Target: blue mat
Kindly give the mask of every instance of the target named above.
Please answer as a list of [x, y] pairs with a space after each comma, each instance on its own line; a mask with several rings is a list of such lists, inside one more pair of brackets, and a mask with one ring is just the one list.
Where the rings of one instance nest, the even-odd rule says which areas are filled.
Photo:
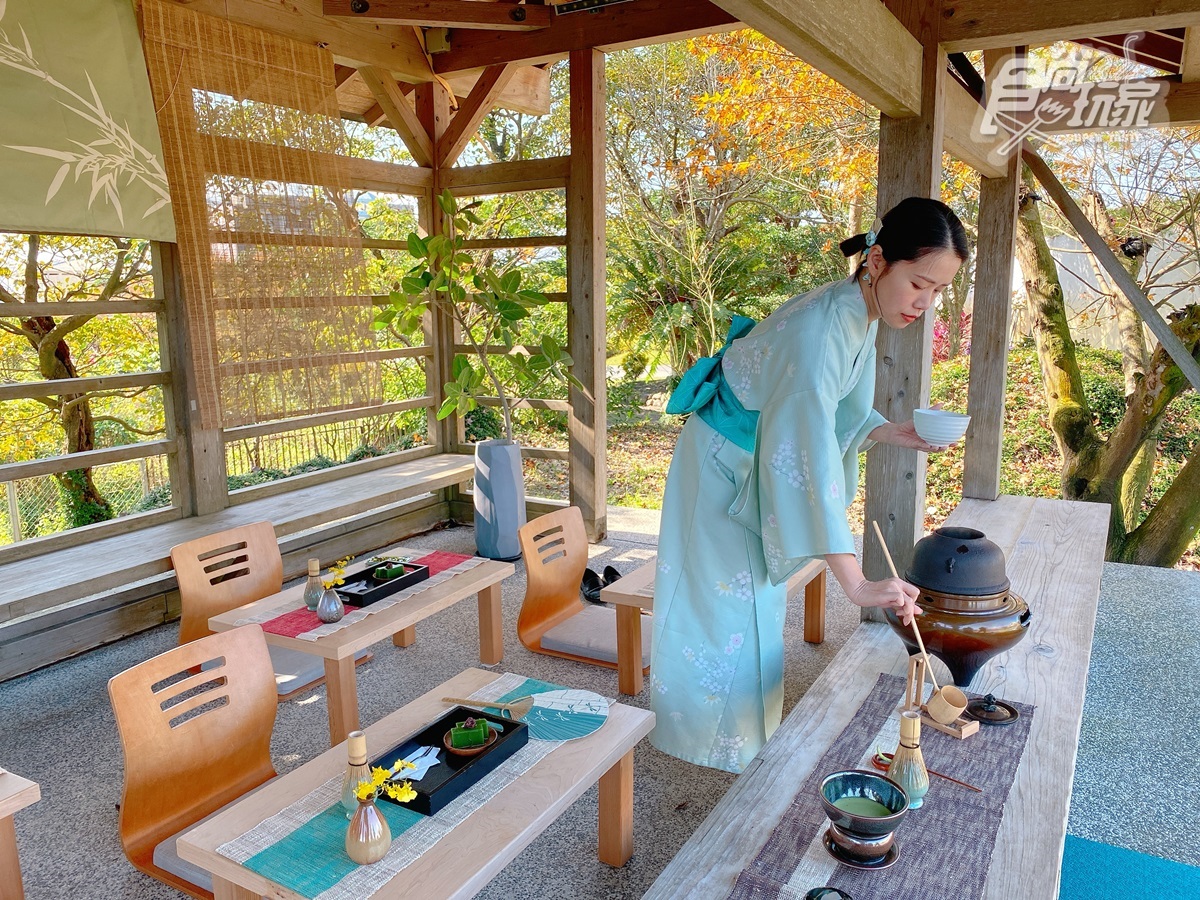
[[1152, 897], [1156, 900], [1196, 900], [1200, 895], [1200, 868], [1122, 848], [1067, 835], [1065, 843], [1060, 896], [1060, 900], [1129, 900], [1134, 897]]

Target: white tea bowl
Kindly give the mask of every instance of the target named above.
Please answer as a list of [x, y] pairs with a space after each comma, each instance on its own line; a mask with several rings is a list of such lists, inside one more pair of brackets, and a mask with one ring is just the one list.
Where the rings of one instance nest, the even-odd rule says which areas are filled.
[[935, 446], [947, 446], [961, 439], [964, 435], [970, 421], [971, 416], [940, 409], [916, 409], [912, 415], [916, 432], [926, 442]]

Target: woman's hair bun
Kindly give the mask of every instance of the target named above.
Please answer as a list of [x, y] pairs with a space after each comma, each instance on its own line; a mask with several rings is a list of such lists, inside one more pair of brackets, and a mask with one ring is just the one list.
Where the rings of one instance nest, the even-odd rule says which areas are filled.
[[848, 258], [854, 256], [863, 252], [867, 249], [865, 232], [851, 236], [839, 243], [839, 248], [843, 255]]

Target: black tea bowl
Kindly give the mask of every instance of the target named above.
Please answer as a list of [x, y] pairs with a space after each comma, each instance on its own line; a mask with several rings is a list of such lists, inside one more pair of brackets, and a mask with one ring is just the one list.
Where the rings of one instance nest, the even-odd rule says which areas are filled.
[[[832, 773], [823, 779], [820, 786], [822, 804], [829, 819], [843, 832], [868, 838], [879, 837], [892, 833], [903, 819], [908, 810], [909, 799], [904, 790], [895, 782], [880, 774], [864, 770], [847, 770]], [[862, 798], [875, 801], [892, 811], [888, 816], [865, 816], [852, 813], [835, 806], [835, 802], [845, 798]]]

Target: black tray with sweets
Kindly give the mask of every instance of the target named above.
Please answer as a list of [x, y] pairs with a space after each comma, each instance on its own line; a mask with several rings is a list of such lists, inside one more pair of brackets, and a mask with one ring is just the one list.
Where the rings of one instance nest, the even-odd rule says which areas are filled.
[[[465, 707], [458, 706], [404, 741], [372, 760], [370, 765], [392, 769], [399, 760], [413, 758], [425, 748], [433, 748], [438, 751], [438, 764], [432, 766], [418, 782], [402, 773], [392, 780], [398, 784], [408, 779], [418, 796], [402, 805], [425, 815], [435, 814], [491, 772], [528, 742], [528, 728], [526, 724]], [[459, 756], [446, 749], [443, 740], [451, 728], [469, 717], [486, 720], [497, 736], [494, 741], [472, 756]], [[396, 803], [385, 794], [381, 794], [379, 799]]]
[[[397, 562], [374, 566], [346, 578], [344, 583], [336, 588], [344, 601], [361, 607], [369, 605], [430, 578], [428, 566], [407, 562]], [[375, 572], [390, 568], [403, 568], [403, 573], [384, 579], [377, 578]]]

